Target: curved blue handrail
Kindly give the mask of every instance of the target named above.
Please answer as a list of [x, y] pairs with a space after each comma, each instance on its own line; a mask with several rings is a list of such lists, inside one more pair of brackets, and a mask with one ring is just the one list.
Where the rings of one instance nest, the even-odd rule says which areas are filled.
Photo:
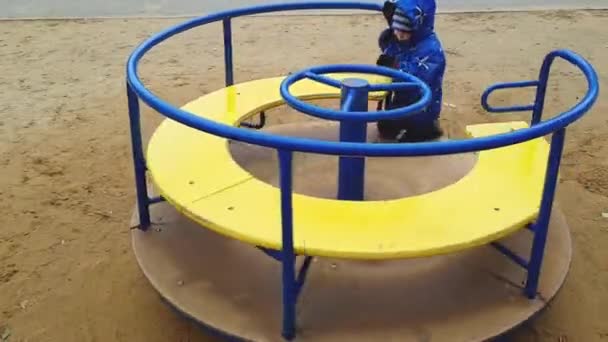
[[486, 111], [490, 112], [499, 113], [510, 112], [527, 111], [534, 110], [535, 106], [534, 104], [530, 105], [525, 105], [502, 107], [497, 107], [491, 106], [488, 102], [489, 96], [495, 91], [501, 89], [523, 88], [526, 87], [537, 87], [540, 81], [534, 80], [532, 81], [523, 81], [502, 83], [498, 83], [491, 86], [486, 89], [483, 93], [481, 99], [482, 106]]
[[[194, 19], [168, 29], [152, 37], [137, 47], [130, 57], [127, 64], [127, 82], [130, 90], [149, 106], [167, 117], [193, 128], [226, 138], [262, 146], [293, 151], [335, 155], [380, 156], [421, 156], [450, 154], [486, 150], [520, 143], [549, 134], [567, 126], [585, 114], [596, 101], [599, 89], [597, 75], [592, 66], [583, 58], [570, 50], [556, 50], [547, 55], [541, 71], [541, 79], [547, 79], [551, 63], [558, 56], [580, 68], [587, 80], [588, 90], [580, 102], [570, 109], [544, 122], [539, 122], [532, 127], [498, 135], [460, 140], [403, 144], [380, 143], [376, 144], [321, 141], [312, 139], [280, 136], [260, 131], [254, 131], [218, 123], [178, 108], [161, 99], [144, 86], [137, 73], [139, 61], [148, 51], [168, 38], [192, 28], [213, 22], [240, 16], [270, 12], [309, 9], [356, 9], [380, 11], [381, 7], [377, 4], [352, 2], [348, 3], [316, 3], [296, 3], [268, 5], [227, 11]], [[542, 109], [542, 104], [536, 107]]]

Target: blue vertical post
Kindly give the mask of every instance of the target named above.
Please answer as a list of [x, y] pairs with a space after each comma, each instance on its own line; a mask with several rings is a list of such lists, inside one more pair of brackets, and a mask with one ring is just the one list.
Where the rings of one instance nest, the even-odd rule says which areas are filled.
[[143, 150], [141, 131], [140, 114], [139, 99], [127, 81], [127, 93], [131, 140], [132, 149], [132, 153], [134, 164], [137, 202], [139, 218], [140, 223], [139, 228], [145, 231], [150, 225], [149, 200], [147, 191], [146, 172], [146, 165]]
[[526, 296], [531, 299], [535, 298], [537, 291], [542, 261], [543, 259], [546, 241], [558, 177], [559, 168], [563, 150], [565, 137], [565, 127], [554, 133], [552, 137], [547, 169], [545, 177], [545, 181], [539, 213], [534, 229], [534, 236], [531, 255], [528, 267], [528, 275], [526, 283], [525, 292]]
[[539, 73], [539, 81], [537, 87], [535, 98], [535, 101], [531, 123], [532, 126], [540, 122], [542, 118], [542, 114], [544, 107], [546, 92], [550, 70], [550, 68], [554, 58], [548, 55], [544, 60]]
[[283, 309], [283, 324], [282, 333], [283, 337], [289, 340], [293, 339], [295, 335], [296, 305], [297, 291], [295, 273], [295, 258], [293, 242], [293, 219], [292, 196], [292, 152], [285, 150], [278, 150], [279, 163], [281, 204], [282, 234], [282, 287]]
[[[365, 157], [340, 157], [339, 162], [338, 189], [338, 199], [343, 200], [347, 200], [360, 201], [364, 199], [364, 189]], [[341, 96], [341, 108], [343, 111], [356, 112], [364, 112], [368, 110], [368, 82], [361, 79], [350, 78], [343, 80]], [[361, 121], [345, 121], [340, 122], [340, 141], [345, 142], [365, 142], [367, 137], [367, 122]]]
[[223, 21], [224, 43], [225, 70], [225, 83], [226, 87], [230, 86], [234, 84], [233, 73], [233, 58], [232, 43], [232, 39], [231, 18], [224, 18]]

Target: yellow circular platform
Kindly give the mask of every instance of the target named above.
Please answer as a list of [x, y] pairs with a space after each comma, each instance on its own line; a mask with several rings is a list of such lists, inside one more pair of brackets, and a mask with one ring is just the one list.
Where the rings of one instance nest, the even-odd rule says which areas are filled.
[[[457, 181], [414, 196], [376, 200], [368, 195], [365, 201], [339, 201], [327, 196], [313, 196], [297, 193], [293, 197], [294, 248], [297, 253], [306, 255], [369, 260], [379, 260], [428, 256], [454, 252], [482, 245], [506, 236], [526, 226], [536, 218], [543, 188], [549, 145], [544, 139], [538, 138], [527, 142], [479, 153], [475, 165]], [[201, 132], [166, 118], [152, 135], [147, 150], [147, 165], [153, 181], [161, 195], [182, 213], [200, 224], [221, 234], [254, 245], [279, 250], [282, 246], [280, 193], [277, 187], [260, 180], [234, 161], [226, 139]], [[279, 86], [283, 78], [272, 78], [243, 83], [208, 94], [187, 104], [185, 110], [228, 125], [235, 125], [260, 111], [280, 104]], [[293, 93], [303, 98], [339, 97], [339, 90], [309, 80], [294, 85]], [[477, 137], [497, 134], [527, 127], [521, 122], [471, 125], [467, 128], [469, 135]], [[365, 174], [368, 180], [380, 176], [370, 167]], [[328, 179], [335, 179], [337, 173], [322, 175]], [[387, 168], [391, 168], [388, 158], [382, 158]], [[415, 159], [407, 168], [424, 159]], [[370, 158], [370, 164], [377, 163], [377, 158]], [[440, 157], [430, 160], [451, 159], [451, 157]], [[276, 163], [268, 168], [279, 169]], [[301, 180], [295, 176], [296, 186]]]

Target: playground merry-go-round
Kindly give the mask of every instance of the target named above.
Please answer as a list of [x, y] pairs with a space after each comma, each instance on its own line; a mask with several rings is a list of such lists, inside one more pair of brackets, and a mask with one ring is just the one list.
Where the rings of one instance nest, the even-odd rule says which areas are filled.
[[[127, 89], [137, 196], [132, 235], [133, 247], [142, 271], [162, 297], [180, 312], [227, 338], [262, 341], [288, 339], [319, 341], [432, 340], [484, 340], [502, 335], [538, 313], [556, 294], [565, 279], [571, 259], [571, 242], [566, 220], [553, 204], [566, 128], [590, 110], [598, 95], [597, 75], [589, 62], [570, 50], [554, 50], [541, 63], [538, 79], [492, 85], [482, 96], [482, 106], [489, 112], [531, 112], [531, 121], [475, 124], [466, 127], [469, 138], [418, 143], [372, 142], [369, 122], [418, 114], [430, 101], [430, 88], [416, 77], [393, 69], [369, 65], [321, 65], [290, 74], [234, 84], [231, 18], [278, 11], [318, 9], [381, 11], [380, 4], [328, 2], [277, 4], [227, 11], [190, 20], [151, 37], [134, 51], [127, 64]], [[213, 22], [223, 22], [226, 85], [177, 109], [148, 90], [138, 75], [138, 63], [149, 50], [178, 33]], [[588, 81], [588, 91], [573, 108], [543, 121], [543, 108], [550, 69], [554, 59], [564, 59], [579, 68]], [[285, 103], [298, 111], [326, 121], [264, 127], [245, 122]], [[492, 91], [521, 87], [537, 88], [534, 104], [496, 108], [488, 103]], [[388, 91], [415, 87], [422, 95], [418, 102], [398, 109], [369, 111], [369, 101], [382, 101]], [[166, 117], [144, 148], [140, 126], [140, 101]], [[340, 109], [322, 108], [308, 100], [339, 98]], [[263, 178], [253, 170], [264, 170]]]

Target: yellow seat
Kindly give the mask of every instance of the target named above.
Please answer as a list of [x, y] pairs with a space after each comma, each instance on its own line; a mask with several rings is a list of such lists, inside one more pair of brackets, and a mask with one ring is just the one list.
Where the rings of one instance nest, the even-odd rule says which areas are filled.
[[[294, 248], [298, 254], [355, 259], [385, 259], [427, 256], [457, 251], [494, 241], [523, 227], [536, 218], [542, 191], [549, 147], [543, 137], [524, 143], [479, 153], [477, 163], [467, 175], [454, 184], [426, 194], [395, 200], [355, 202], [324, 199], [295, 194], [293, 198], [294, 233]], [[227, 140], [198, 131], [170, 120], [165, 120], [151, 138], [147, 153], [148, 166], [155, 184], [163, 196], [180, 211], [203, 226], [242, 241], [272, 249], [281, 249], [281, 222], [279, 189], [258, 180], [234, 162], [229, 152]], [[234, 125], [260, 111], [282, 103], [278, 88], [283, 77], [251, 81], [208, 94], [186, 105], [185, 110], [224, 123]], [[339, 90], [311, 81], [303, 81], [291, 87], [295, 95], [304, 98], [338, 97]], [[466, 129], [473, 138], [528, 127], [523, 122], [471, 125]]]

